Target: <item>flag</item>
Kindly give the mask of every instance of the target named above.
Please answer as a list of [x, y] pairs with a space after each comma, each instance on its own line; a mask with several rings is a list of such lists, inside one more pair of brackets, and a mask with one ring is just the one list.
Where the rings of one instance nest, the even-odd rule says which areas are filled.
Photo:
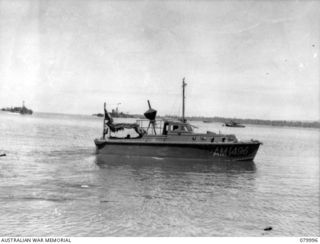
[[113, 120], [108, 113], [106, 109], [106, 103], [104, 103], [104, 109], [105, 117], [104, 118], [107, 125], [114, 123], [113, 122]]

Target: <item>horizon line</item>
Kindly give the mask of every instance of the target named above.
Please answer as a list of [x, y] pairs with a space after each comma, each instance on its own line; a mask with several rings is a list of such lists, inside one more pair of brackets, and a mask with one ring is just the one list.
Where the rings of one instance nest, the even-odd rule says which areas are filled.
[[[297, 122], [320, 122], [320, 119], [306, 120], [285, 119], [270, 119], [252, 118], [248, 118], [221, 116], [212, 116], [194, 115], [190, 115], [188, 116], [184, 116], [187, 118], [201, 118], [208, 119], [217, 118], [232, 119], [251, 120], [271, 121], [278, 121]], [[37, 111], [32, 111], [35, 113], [53, 114], [70, 115], [90, 116], [93, 116], [93, 114], [98, 114], [96, 113], [90, 113], [92, 114], [86, 113], [75, 113], [57, 112]], [[179, 115], [171, 115], [167, 114], [165, 115], [158, 115], [156, 116], [163, 117], [182, 117]], [[143, 113], [139, 114], [131, 114], [130, 112], [130, 115], [139, 115], [143, 116]]]

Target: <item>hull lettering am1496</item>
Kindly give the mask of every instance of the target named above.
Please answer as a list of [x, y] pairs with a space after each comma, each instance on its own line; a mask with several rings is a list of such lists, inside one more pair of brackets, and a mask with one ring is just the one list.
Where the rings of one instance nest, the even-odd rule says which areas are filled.
[[212, 152], [213, 156], [227, 156], [240, 155], [244, 156], [248, 154], [249, 147], [248, 149], [247, 145], [246, 147], [228, 147], [230, 148], [216, 147]]

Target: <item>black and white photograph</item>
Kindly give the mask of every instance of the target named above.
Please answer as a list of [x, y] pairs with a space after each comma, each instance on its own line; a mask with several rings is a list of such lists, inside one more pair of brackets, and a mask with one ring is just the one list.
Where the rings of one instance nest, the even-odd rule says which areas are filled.
[[274, 237], [296, 238], [294, 243], [317, 243], [320, 235], [320, 197], [319, 190], [320, 138], [320, 1], [314, 0], [171, 0], [0, 0], [0, 242], [13, 243], [33, 242], [44, 243], [70, 243], [75, 238], [141, 237], [198, 237], [211, 237], [213, 241], [217, 238], [242, 237], [259, 240]]

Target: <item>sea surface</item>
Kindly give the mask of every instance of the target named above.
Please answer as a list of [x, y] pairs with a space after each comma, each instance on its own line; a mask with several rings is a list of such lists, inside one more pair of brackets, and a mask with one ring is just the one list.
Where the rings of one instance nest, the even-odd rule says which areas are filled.
[[[190, 122], [198, 127], [197, 131], [202, 132], [210, 131], [232, 133], [241, 139], [257, 139], [263, 141], [254, 162], [196, 162], [170, 159], [118, 157], [107, 159], [102, 163], [97, 160], [95, 153], [94, 138], [102, 136], [102, 119], [90, 116], [49, 114], [37, 113], [31, 116], [0, 112], [0, 154], [5, 153], [5, 157], [0, 157], [0, 236], [135, 236], [319, 236], [319, 129], [293, 128], [249, 125], [245, 128], [226, 128], [217, 123]], [[263, 231], [267, 227], [272, 227], [272, 231]]]

